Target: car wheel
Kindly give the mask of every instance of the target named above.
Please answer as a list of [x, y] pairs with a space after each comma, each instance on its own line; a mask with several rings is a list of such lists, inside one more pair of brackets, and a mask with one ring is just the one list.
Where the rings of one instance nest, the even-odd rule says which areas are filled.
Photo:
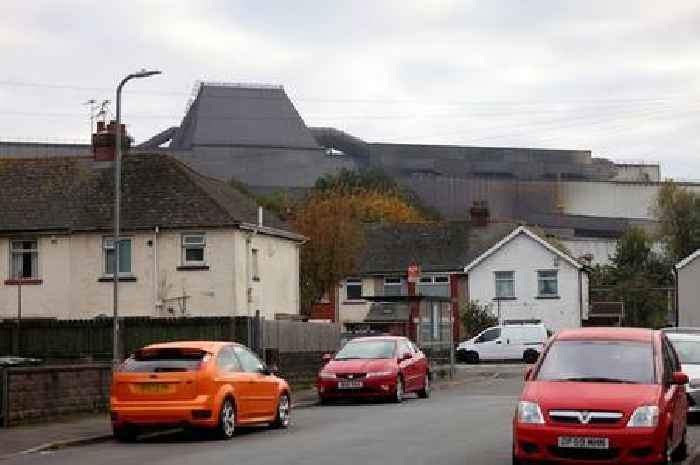
[[427, 371], [425, 374], [424, 381], [424, 385], [422, 389], [418, 391], [418, 397], [424, 399], [429, 398], [431, 389], [430, 378], [429, 374]]
[[672, 451], [671, 456], [671, 462], [680, 462], [686, 459], [688, 455], [687, 450], [687, 442], [686, 437], [687, 433], [684, 432], [682, 439], [678, 446]]
[[395, 403], [401, 403], [403, 400], [404, 392], [403, 381], [401, 376], [398, 376], [396, 382], [396, 387], [395, 389], [394, 396], [391, 400]]
[[523, 357], [523, 361], [527, 364], [531, 364], [529, 365], [536, 363], [537, 360], [539, 356], [539, 354], [537, 351], [532, 349], [529, 349], [524, 352]]
[[278, 402], [277, 413], [275, 420], [271, 425], [275, 428], [286, 428], [289, 426], [290, 422], [291, 405], [289, 397], [287, 393], [283, 393], [279, 398]]
[[217, 428], [217, 435], [223, 439], [229, 439], [233, 437], [235, 433], [236, 420], [235, 415], [235, 406], [233, 400], [227, 396], [222, 403], [222, 404], [219, 416], [219, 422]]
[[470, 351], [465, 354], [465, 360], [467, 364], [479, 364], [480, 358], [479, 360], [479, 356], [478, 352]]
[[137, 438], [139, 434], [139, 429], [132, 425], [123, 425], [121, 426], [113, 426], [113, 435], [118, 441], [123, 442], [134, 442]]

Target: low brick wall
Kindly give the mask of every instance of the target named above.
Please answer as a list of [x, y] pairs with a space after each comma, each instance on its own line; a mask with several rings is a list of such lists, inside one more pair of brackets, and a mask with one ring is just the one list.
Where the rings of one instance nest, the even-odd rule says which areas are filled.
[[106, 411], [109, 405], [109, 392], [111, 380], [111, 366], [107, 364], [86, 364], [82, 365], [71, 365], [4, 369], [3, 382], [5, 389], [3, 393], [4, 421], [6, 426], [35, 421], [44, 421], [55, 417], [79, 413]]

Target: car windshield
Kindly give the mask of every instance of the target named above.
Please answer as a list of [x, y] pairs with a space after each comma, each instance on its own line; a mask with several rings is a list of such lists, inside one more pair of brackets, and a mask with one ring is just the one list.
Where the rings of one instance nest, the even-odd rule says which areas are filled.
[[679, 357], [682, 364], [700, 364], [700, 338], [696, 340], [684, 339], [676, 339], [670, 336], [670, 339]]
[[536, 376], [537, 380], [591, 382], [655, 384], [654, 356], [651, 343], [630, 341], [572, 340], [561, 340], [553, 343], [547, 352]]
[[395, 344], [394, 340], [376, 340], [374, 341], [350, 341], [338, 352], [335, 358], [336, 360], [359, 359], [373, 359], [392, 358], [394, 354]]
[[120, 369], [123, 372], [138, 372], [142, 373], [165, 372], [179, 372], [196, 371], [200, 366], [206, 355], [206, 352], [194, 349], [169, 349], [147, 350], [142, 350], [138, 351], [131, 357], [126, 360]]

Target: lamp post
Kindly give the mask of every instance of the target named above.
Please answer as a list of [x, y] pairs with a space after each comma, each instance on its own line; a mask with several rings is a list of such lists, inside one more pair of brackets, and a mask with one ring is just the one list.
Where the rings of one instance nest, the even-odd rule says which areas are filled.
[[116, 91], [116, 129], [115, 138], [116, 148], [114, 164], [114, 177], [115, 181], [114, 202], [114, 229], [113, 233], [114, 255], [113, 284], [113, 371], [117, 369], [120, 363], [119, 348], [118, 294], [119, 272], [120, 265], [119, 261], [120, 249], [120, 214], [121, 192], [121, 160], [122, 156], [121, 133], [121, 95], [123, 86], [131, 79], [149, 77], [155, 75], [161, 74], [161, 71], [143, 69], [138, 72], [130, 74], [123, 79], [118, 85]]

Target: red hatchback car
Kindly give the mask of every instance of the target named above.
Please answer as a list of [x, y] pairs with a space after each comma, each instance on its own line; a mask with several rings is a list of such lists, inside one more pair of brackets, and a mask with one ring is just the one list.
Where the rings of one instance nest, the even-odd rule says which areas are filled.
[[344, 397], [381, 397], [390, 398], [396, 402], [401, 402], [406, 392], [415, 392], [422, 398], [429, 398], [431, 377], [429, 363], [424, 354], [406, 337], [380, 336], [352, 339], [331, 359], [326, 364], [318, 373], [317, 388], [321, 402]]
[[515, 415], [513, 427], [513, 464], [553, 463], [666, 464], [686, 456], [686, 422], [687, 402], [684, 385], [688, 382], [687, 376], [680, 371], [680, 363], [673, 348], [662, 332], [645, 329], [619, 328], [584, 328], [562, 331], [550, 340], [537, 363], [527, 371], [525, 385]]

